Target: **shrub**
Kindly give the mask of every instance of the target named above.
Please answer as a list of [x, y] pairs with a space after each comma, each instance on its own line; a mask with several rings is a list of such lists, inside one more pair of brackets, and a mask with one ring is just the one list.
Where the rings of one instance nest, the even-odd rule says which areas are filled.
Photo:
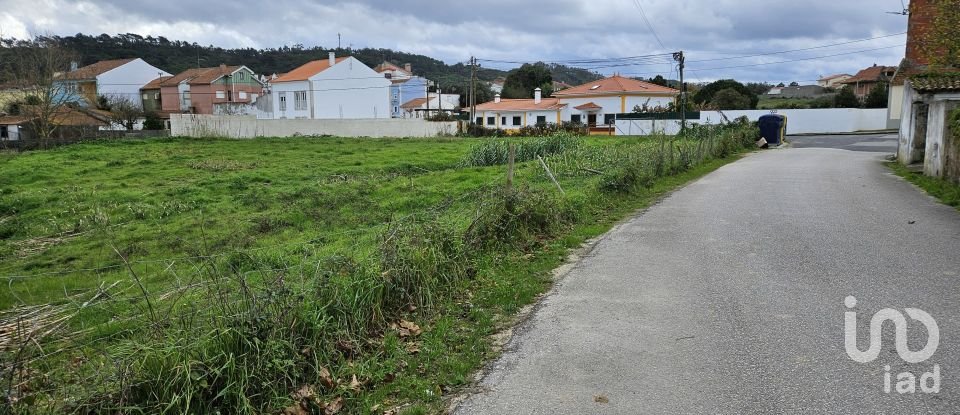
[[478, 249], [486, 248], [511, 247], [524, 249], [539, 241], [555, 234], [562, 227], [574, 221], [576, 217], [576, 210], [570, 202], [552, 193], [525, 188], [515, 189], [512, 193], [497, 192], [489, 198], [467, 230], [465, 236], [468, 245]]

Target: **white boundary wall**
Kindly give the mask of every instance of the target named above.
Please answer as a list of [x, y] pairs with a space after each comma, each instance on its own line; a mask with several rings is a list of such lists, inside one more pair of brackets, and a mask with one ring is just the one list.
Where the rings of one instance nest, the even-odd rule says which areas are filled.
[[[817, 109], [777, 110], [776, 113], [787, 116], [787, 134], [816, 134], [847, 133], [883, 130], [887, 128], [887, 109], [854, 109], [837, 108], [833, 109]], [[616, 135], [646, 135], [656, 131], [670, 135], [678, 134], [681, 123], [677, 120], [618, 120], [616, 124], [617, 130]], [[687, 120], [692, 123], [711, 124], [717, 124], [724, 121], [723, 114], [731, 121], [744, 115], [751, 121], [758, 121], [761, 116], [773, 113], [769, 110], [738, 110], [721, 112], [715, 111], [707, 111], [701, 112], [701, 118]]]
[[[816, 109], [776, 110], [776, 113], [787, 116], [787, 134], [845, 133], [883, 130], [887, 128], [887, 109], [870, 109], [834, 108], [832, 109]], [[751, 110], [747, 111], [722, 111], [731, 121], [744, 115], [752, 121], [758, 121], [760, 116], [770, 114], [771, 110]], [[723, 119], [719, 112], [713, 111], [701, 112], [701, 123], [708, 124], [720, 123]]]
[[172, 114], [171, 119], [171, 136], [244, 138], [265, 137], [316, 136], [325, 135], [344, 137], [431, 137], [441, 135], [451, 135], [457, 133], [457, 122], [430, 122], [420, 119], [334, 119], [288, 119], [276, 120], [258, 119], [254, 116], [229, 116]]

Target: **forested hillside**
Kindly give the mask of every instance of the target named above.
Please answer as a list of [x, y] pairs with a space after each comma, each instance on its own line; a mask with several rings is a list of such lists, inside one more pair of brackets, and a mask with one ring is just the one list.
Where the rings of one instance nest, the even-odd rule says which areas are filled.
[[[193, 43], [159, 37], [124, 34], [113, 36], [105, 34], [94, 36], [79, 34], [71, 36], [53, 38], [66, 48], [76, 52], [82, 65], [90, 64], [100, 60], [139, 57], [153, 65], [172, 73], [199, 66], [214, 66], [222, 63], [230, 65], [243, 64], [258, 73], [269, 74], [286, 72], [308, 61], [326, 58], [331, 49], [320, 46], [308, 47], [297, 45], [266, 49], [229, 49], [213, 46], [203, 46]], [[411, 62], [416, 74], [437, 82], [448, 91], [465, 89], [470, 75], [470, 66], [464, 63], [449, 64], [426, 56], [385, 49], [363, 48], [359, 49], [333, 49], [339, 56], [352, 55], [372, 68], [386, 60], [400, 65]], [[596, 79], [598, 75], [586, 70], [551, 64], [554, 79], [574, 85]], [[0, 61], [12, 58], [18, 47], [29, 46], [28, 42], [9, 39], [0, 39]], [[489, 81], [506, 76], [506, 71], [481, 67], [477, 75], [480, 80]]]

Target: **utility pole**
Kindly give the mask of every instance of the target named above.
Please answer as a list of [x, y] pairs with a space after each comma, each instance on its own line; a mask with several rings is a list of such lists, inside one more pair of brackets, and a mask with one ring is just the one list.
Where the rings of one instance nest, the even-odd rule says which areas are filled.
[[686, 85], [684, 81], [685, 58], [683, 50], [675, 53], [673, 55], [674, 60], [678, 62], [679, 66], [680, 88], [680, 102], [681, 124], [681, 132], [685, 131], [686, 127]]
[[341, 33], [338, 33], [338, 50], [341, 49]]
[[471, 109], [470, 112], [470, 124], [474, 124], [476, 119], [475, 114], [476, 116], [476, 58], [471, 56], [470, 63], [471, 67], [470, 88], [470, 95], [468, 104], [469, 104]]

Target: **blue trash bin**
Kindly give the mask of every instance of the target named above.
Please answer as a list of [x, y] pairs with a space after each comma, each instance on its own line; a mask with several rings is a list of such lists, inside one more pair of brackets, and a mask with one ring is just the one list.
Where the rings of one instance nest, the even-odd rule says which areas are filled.
[[759, 117], [759, 127], [762, 137], [771, 145], [781, 145], [785, 139], [786, 133], [787, 121], [786, 116], [778, 114], [770, 114]]

